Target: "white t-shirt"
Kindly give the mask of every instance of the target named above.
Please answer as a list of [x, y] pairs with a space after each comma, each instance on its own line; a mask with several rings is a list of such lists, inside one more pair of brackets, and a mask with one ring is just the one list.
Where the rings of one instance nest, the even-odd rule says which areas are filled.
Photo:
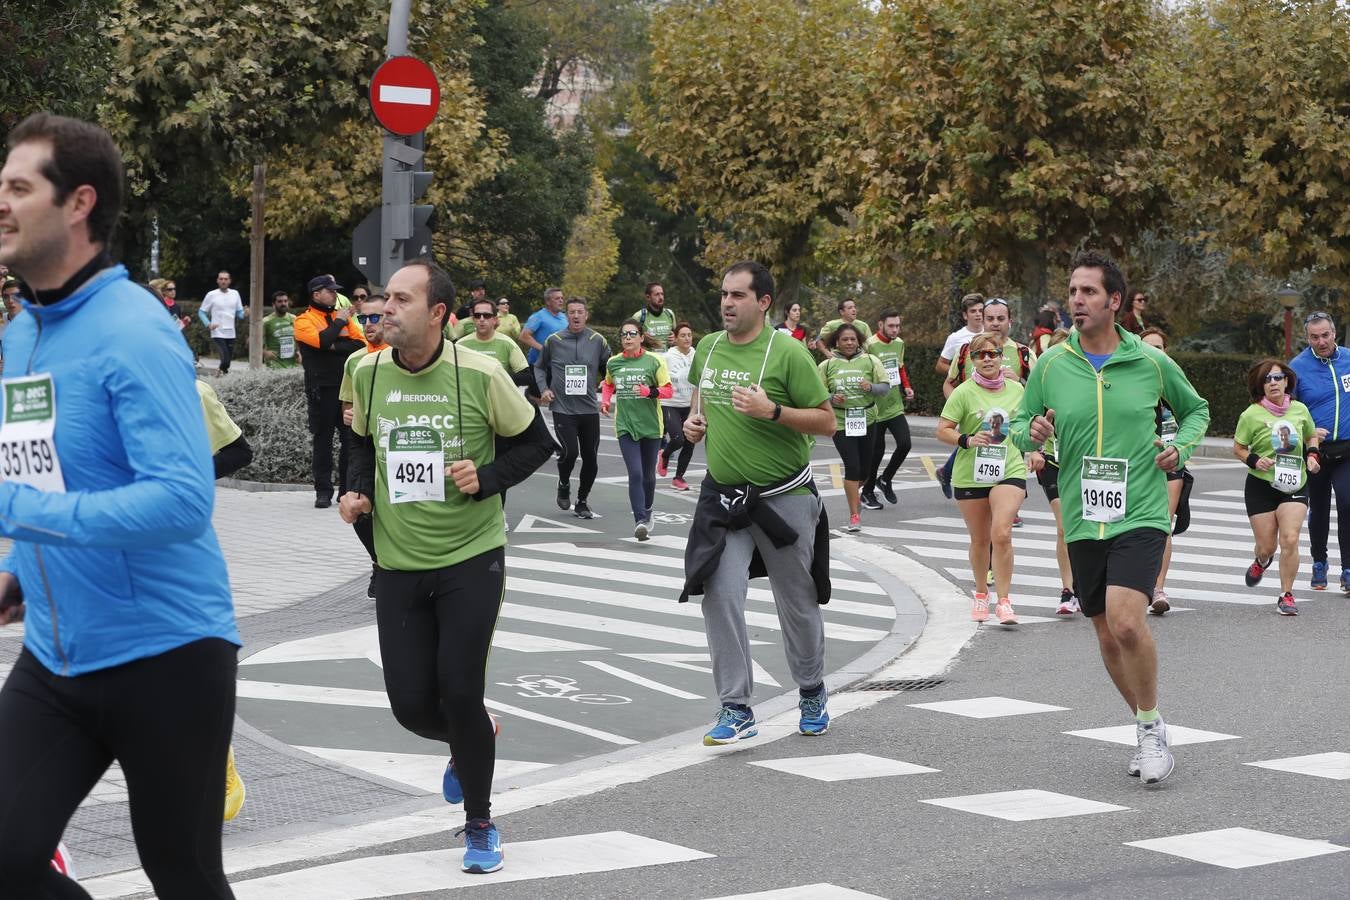
[[664, 354], [670, 379], [674, 392], [670, 399], [660, 401], [661, 406], [687, 408], [691, 406], [693, 387], [688, 378], [694, 355], [693, 349], [686, 355], [672, 345]]
[[224, 291], [216, 289], [206, 293], [199, 310], [206, 313], [212, 323], [219, 326], [211, 332], [211, 337], [230, 338], [236, 337], [235, 324], [237, 317], [243, 308], [240, 293], [232, 288]]
[[945, 341], [941, 354], [941, 358], [950, 362], [955, 359], [962, 346], [982, 332], [971, 331], [968, 327], [964, 327], [950, 334]]

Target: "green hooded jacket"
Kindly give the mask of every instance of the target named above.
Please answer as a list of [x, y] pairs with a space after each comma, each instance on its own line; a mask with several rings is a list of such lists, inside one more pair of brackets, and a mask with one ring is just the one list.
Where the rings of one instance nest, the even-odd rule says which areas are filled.
[[[1117, 325], [1120, 344], [1098, 374], [1083, 353], [1077, 329], [1067, 341], [1050, 348], [1033, 366], [1022, 402], [1009, 431], [1011, 441], [1025, 452], [1039, 448], [1029, 435], [1030, 419], [1053, 409], [1062, 515], [1066, 542], [1108, 539], [1137, 528], [1153, 528], [1170, 534], [1171, 529], [1165, 473], [1156, 466], [1157, 413], [1160, 400], [1172, 409], [1180, 428], [1172, 445], [1180, 455], [1178, 467], [1183, 466], [1205, 434], [1209, 423], [1209, 407], [1173, 360]], [[1085, 456], [1128, 460], [1123, 519], [1109, 523], [1084, 520], [1082, 481]]]

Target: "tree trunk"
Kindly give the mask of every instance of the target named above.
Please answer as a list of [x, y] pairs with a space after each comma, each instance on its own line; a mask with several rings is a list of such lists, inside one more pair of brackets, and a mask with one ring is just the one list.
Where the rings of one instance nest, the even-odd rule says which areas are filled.
[[263, 335], [262, 324], [263, 313], [265, 241], [264, 220], [265, 188], [265, 163], [257, 163], [253, 170], [252, 197], [252, 220], [249, 299], [248, 313], [249, 319], [249, 365], [252, 370], [262, 368]]
[[1025, 338], [1030, 332], [1035, 314], [1049, 298], [1048, 289], [1048, 259], [1045, 247], [1039, 243], [1023, 244], [1018, 251], [1022, 288], [1020, 308], [1014, 311], [1014, 327], [1010, 329], [1010, 336], [1017, 339]]
[[804, 269], [810, 260], [810, 243], [813, 221], [812, 218], [794, 227], [789, 233], [781, 246], [782, 255], [780, 269], [775, 278], [777, 294], [770, 315], [775, 319], [780, 318], [784, 311], [794, 302], [799, 302]]

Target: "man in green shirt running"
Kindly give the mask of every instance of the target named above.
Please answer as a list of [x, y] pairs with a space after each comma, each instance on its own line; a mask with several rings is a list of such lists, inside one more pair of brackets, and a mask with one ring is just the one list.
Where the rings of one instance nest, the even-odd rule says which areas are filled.
[[[1135, 716], [1137, 747], [1126, 773], [1152, 785], [1170, 775], [1175, 763], [1157, 706], [1158, 665], [1156, 647], [1145, 620], [1171, 525], [1166, 474], [1183, 466], [1208, 429], [1209, 408], [1171, 359], [1118, 326], [1114, 319], [1127, 293], [1125, 278], [1113, 260], [1098, 251], [1084, 251], [1074, 261], [1069, 287], [1070, 309], [1076, 329], [1069, 339], [1050, 348], [1034, 367], [1010, 430], [1010, 440], [1023, 451], [1037, 450], [1053, 436], [1061, 465], [1058, 479], [1063, 527], [1081, 610], [1093, 623], [1105, 668]], [[1158, 404], [1166, 402], [1179, 425], [1175, 438], [1165, 445], [1156, 435]]]
[[526, 361], [523, 353], [516, 342], [500, 334], [497, 329], [498, 318], [495, 303], [486, 298], [472, 301], [470, 315], [473, 331], [458, 340], [458, 344], [463, 349], [485, 354], [497, 360], [506, 370], [516, 385], [527, 386], [533, 381], [533, 373]]
[[838, 303], [837, 308], [840, 317], [829, 321], [822, 326], [818, 335], [817, 348], [826, 359], [833, 358], [834, 354], [827, 346], [828, 339], [843, 323], [854, 323], [858, 314], [856, 301], [852, 298], [845, 298]]
[[273, 313], [266, 315], [262, 321], [264, 336], [263, 360], [268, 368], [295, 368], [299, 363], [294, 333], [295, 314], [289, 314], [289, 297], [286, 291], [276, 291], [272, 296]]
[[746, 261], [732, 266], [722, 277], [721, 310], [725, 330], [704, 337], [697, 347], [689, 378], [696, 388], [683, 434], [695, 444], [707, 438], [708, 475], [704, 478], [685, 554], [686, 578], [683, 599], [700, 594], [715, 683], [722, 704], [716, 724], [704, 737], [704, 745], [726, 744], [756, 735], [757, 726], [750, 704], [755, 684], [744, 610], [750, 573], [756, 562], [767, 572], [778, 611], [789, 669], [799, 688], [800, 732], [821, 735], [829, 725], [824, 684], [824, 630], [819, 604], [828, 601], [828, 524], [811, 474], [810, 455], [816, 436], [834, 435], [836, 418], [810, 352], [791, 336], [765, 326], [765, 314], [773, 303], [774, 280], [764, 265]]
[[[503, 857], [500, 837], [489, 813], [495, 754], [494, 725], [484, 706], [487, 657], [504, 592], [505, 536], [499, 492], [523, 480], [551, 456], [555, 447], [540, 416], [509, 380], [501, 366], [481, 353], [463, 352], [443, 338], [442, 330], [456, 295], [450, 277], [432, 261], [416, 260], [390, 276], [382, 322], [390, 349], [364, 356], [353, 373], [353, 429], [360, 439], [352, 449], [352, 488], [340, 500], [342, 519], [353, 524], [361, 514], [373, 513], [377, 557], [376, 614], [386, 688], [393, 714], [405, 728], [425, 738], [448, 743], [453, 753], [441, 786], [447, 802], [464, 802], [466, 846], [463, 871], [478, 874], [499, 870]], [[493, 448], [497, 436], [507, 440], [501, 453]]]
[[673, 338], [677, 321], [675, 313], [664, 306], [664, 287], [658, 282], [651, 282], [646, 285], [644, 294], [645, 306], [630, 317], [637, 321], [645, 333], [649, 334], [660, 346], [653, 348], [663, 352], [668, 348]]

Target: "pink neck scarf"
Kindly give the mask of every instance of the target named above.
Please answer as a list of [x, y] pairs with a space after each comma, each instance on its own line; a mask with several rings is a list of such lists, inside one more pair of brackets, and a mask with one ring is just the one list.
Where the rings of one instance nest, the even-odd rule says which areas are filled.
[[1264, 396], [1261, 398], [1260, 403], [1265, 409], [1275, 415], [1282, 416], [1286, 414], [1291, 404], [1291, 398], [1287, 394], [1282, 405], [1277, 405]]
[[987, 378], [977, 371], [972, 372], [972, 379], [982, 387], [992, 391], [1000, 390], [1003, 386], [1005, 381], [1005, 376], [1001, 367], [996, 378]]

